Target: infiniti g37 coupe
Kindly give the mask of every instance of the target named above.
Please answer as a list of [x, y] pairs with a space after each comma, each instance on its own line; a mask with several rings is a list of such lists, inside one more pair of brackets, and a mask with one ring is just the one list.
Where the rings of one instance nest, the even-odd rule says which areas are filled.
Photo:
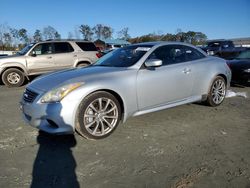
[[207, 56], [204, 52], [193, 46], [185, 43], [165, 42], [153, 42], [136, 44], [124, 47], [111, 52], [101, 58], [94, 64], [88, 67], [68, 70], [58, 72], [39, 78], [28, 85], [23, 95], [21, 102], [21, 107], [24, 119], [31, 125], [46, 132], [54, 134], [70, 134], [76, 131], [81, 135], [90, 139], [98, 139], [103, 138], [111, 134], [122, 120], [123, 123], [128, 117], [135, 116], [197, 101], [203, 101], [212, 106], [219, 106], [223, 101], [231, 79], [231, 71], [224, 60], [216, 57]]

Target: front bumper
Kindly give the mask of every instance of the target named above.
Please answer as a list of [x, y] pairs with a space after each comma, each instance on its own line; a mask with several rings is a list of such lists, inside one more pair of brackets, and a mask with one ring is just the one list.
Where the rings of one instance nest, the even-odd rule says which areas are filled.
[[54, 134], [72, 134], [74, 131], [73, 125], [67, 124], [64, 119], [60, 114], [61, 113], [60, 108], [60, 103], [56, 103], [52, 105], [38, 105], [28, 104], [22, 101], [20, 104], [20, 109], [22, 110], [23, 116], [24, 121], [32, 126], [49, 133]]
[[0, 67], [0, 75], [1, 75], [4, 69], [5, 68]]
[[57, 103], [39, 103], [38, 101], [42, 94], [39, 94], [34, 102], [31, 103], [25, 102], [23, 98], [20, 103], [20, 108], [22, 112], [23, 116], [23, 119], [29, 124], [34, 127], [51, 134], [73, 134], [75, 130], [75, 115], [78, 104], [76, 101], [72, 100], [65, 100], [63, 103], [62, 101]]

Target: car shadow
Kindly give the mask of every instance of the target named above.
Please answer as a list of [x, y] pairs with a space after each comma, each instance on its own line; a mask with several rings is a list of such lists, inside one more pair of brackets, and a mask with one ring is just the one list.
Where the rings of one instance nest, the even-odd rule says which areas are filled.
[[[32, 179], [31, 188], [60, 188], [79, 188], [79, 185], [75, 171], [77, 165], [73, 155], [71, 149], [76, 146], [77, 142], [73, 134], [65, 135], [57, 135], [49, 134], [40, 130], [37, 139], [37, 143], [39, 144], [39, 148], [37, 154], [33, 167]], [[60, 114], [63, 107], [60, 103], [55, 104], [48, 104], [45, 114], [48, 115], [52, 115], [56, 110]], [[64, 121], [62, 117], [56, 117], [62, 122]]]
[[37, 154], [33, 167], [32, 179], [31, 188], [48, 188], [52, 187], [69, 188], [78, 188], [79, 185], [75, 171], [77, 165], [75, 160], [73, 156], [71, 148], [76, 147], [76, 140], [74, 135], [58, 135], [60, 136], [50, 135], [39, 130], [39, 134], [37, 138], [37, 143], [39, 144], [39, 148]]

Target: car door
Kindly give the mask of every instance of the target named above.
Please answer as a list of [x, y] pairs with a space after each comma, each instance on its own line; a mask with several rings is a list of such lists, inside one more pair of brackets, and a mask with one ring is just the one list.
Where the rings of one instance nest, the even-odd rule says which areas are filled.
[[75, 61], [77, 57], [77, 56], [74, 52], [74, 50], [70, 43], [66, 42], [55, 42], [54, 44], [53, 42], [54, 48], [54, 55], [53, 57], [56, 69], [58, 70], [68, 68], [73, 66]]
[[53, 60], [53, 54], [52, 43], [41, 43], [37, 45], [36, 45], [31, 52], [26, 58], [28, 70], [30, 74], [35, 74], [47, 72], [55, 70], [55, 66]]
[[148, 59], [159, 59], [163, 62], [162, 66], [154, 68], [142, 68], [138, 71], [137, 80], [137, 90], [138, 104], [139, 110], [144, 110], [175, 102], [184, 100], [191, 96], [194, 79], [194, 75], [192, 71], [192, 61], [186, 62], [185, 55], [182, 48], [182, 45], [167, 45], [159, 47], [153, 52], [149, 55]]

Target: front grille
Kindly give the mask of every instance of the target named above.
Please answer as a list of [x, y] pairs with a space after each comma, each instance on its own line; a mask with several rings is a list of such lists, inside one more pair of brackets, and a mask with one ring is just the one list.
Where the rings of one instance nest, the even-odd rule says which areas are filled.
[[26, 89], [23, 95], [23, 99], [25, 102], [32, 103], [38, 95], [37, 93], [32, 91], [28, 89]]

